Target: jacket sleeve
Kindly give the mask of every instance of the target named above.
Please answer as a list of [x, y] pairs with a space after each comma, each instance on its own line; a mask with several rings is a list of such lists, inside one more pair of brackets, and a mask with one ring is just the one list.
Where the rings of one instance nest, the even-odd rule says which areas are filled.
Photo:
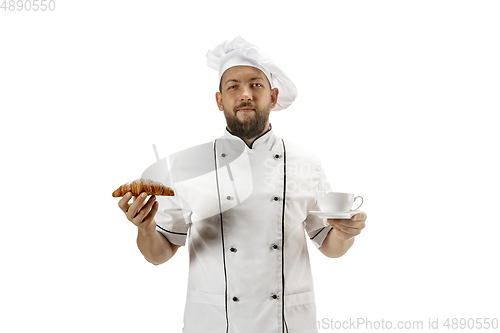
[[[320, 218], [314, 214], [310, 213], [309, 212], [304, 222], [307, 234], [313, 243], [317, 248], [321, 247], [324, 240], [332, 229], [332, 228], [328, 223], [326, 218]], [[317, 198], [317, 192], [320, 191], [332, 191], [332, 190], [322, 166], [321, 161], [316, 164], [315, 171], [315, 176], [313, 180], [314, 184], [315, 191], [313, 191], [313, 197], [314, 195], [312, 206], [308, 211], [320, 211]]]
[[163, 196], [157, 196], [157, 200], [159, 204], [159, 208], [156, 214], [155, 219], [157, 225], [156, 230], [166, 237], [169, 242], [176, 245], [183, 246], [185, 245], [186, 240], [191, 224], [191, 212], [187, 204], [180, 196], [175, 195], [171, 197]]

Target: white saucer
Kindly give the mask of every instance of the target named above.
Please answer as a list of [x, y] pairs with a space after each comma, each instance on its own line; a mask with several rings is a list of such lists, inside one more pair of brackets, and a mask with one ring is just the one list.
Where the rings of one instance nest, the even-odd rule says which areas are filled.
[[349, 219], [353, 216], [360, 213], [360, 211], [355, 210], [357, 211], [310, 211], [310, 213], [312, 213], [316, 215], [321, 218], [328, 218], [345, 219]]

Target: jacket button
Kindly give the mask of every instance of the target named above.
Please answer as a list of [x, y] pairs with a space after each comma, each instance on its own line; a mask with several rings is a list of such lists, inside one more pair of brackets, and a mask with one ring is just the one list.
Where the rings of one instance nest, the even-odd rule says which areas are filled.
[[236, 297], [234, 297], [231, 299], [235, 302], [238, 302], [240, 300]]
[[224, 158], [228, 155], [226, 153], [222, 153], [220, 156]]
[[276, 160], [279, 159], [283, 158], [282, 157], [282, 155], [280, 154], [275, 154], [274, 157]]
[[278, 299], [278, 296], [275, 294], [273, 294], [272, 297], [274, 299]]
[[278, 250], [278, 245], [274, 244], [273, 243], [272, 248], [276, 250], [277, 248]]
[[232, 252], [237, 252], [237, 249], [233, 247], [231, 247], [230, 250]]
[[276, 197], [273, 197], [274, 202], [275, 201], [279, 201], [280, 200], [279, 197], [275, 196]]
[[233, 200], [233, 197], [231, 196], [227, 196], [226, 199], [230, 201], [231, 200]]

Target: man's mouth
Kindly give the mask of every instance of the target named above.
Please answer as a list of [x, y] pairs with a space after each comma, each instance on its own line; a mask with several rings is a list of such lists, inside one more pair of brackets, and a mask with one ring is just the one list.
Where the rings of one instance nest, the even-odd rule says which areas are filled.
[[242, 108], [241, 108], [236, 111], [243, 112], [249, 112], [254, 111], [254, 109], [246, 107]]

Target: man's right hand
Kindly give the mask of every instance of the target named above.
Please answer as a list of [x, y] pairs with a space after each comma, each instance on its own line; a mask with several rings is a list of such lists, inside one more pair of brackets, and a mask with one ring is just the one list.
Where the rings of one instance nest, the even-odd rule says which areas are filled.
[[176, 252], [179, 246], [170, 243], [167, 239], [156, 230], [156, 222], [154, 218], [158, 210], [159, 206], [155, 196], [151, 196], [146, 202], [147, 195], [144, 191], [140, 196], [134, 196], [133, 204], [129, 204], [129, 200], [133, 197], [129, 191], [119, 202], [119, 207], [125, 214], [128, 220], [138, 227], [138, 231], [137, 244], [141, 252], [148, 261], [156, 265], [162, 264], [170, 259]]
[[133, 203], [129, 205], [129, 201], [132, 197], [132, 193], [128, 191], [119, 202], [118, 205], [125, 214], [128, 220], [138, 227], [140, 231], [147, 234], [155, 232], [156, 228], [156, 223], [154, 218], [158, 210], [159, 205], [156, 201], [156, 197], [152, 196], [146, 201], [147, 194], [144, 192], [139, 196], [134, 196]]

